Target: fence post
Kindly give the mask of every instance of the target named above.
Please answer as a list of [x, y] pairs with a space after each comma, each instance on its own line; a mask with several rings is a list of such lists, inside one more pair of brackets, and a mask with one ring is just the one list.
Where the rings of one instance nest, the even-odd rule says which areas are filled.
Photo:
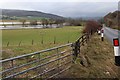
[[68, 42], [69, 44], [69, 39]]
[[7, 48], [9, 45], [9, 41], [7, 44]]
[[32, 40], [32, 46], [34, 44], [34, 40]]
[[92, 36], [93, 32], [91, 29], [91, 34]]
[[43, 34], [42, 37], [41, 44], [43, 44]]
[[86, 34], [87, 42], [89, 41], [89, 34]]
[[68, 44], [70, 41], [69, 40], [69, 36], [68, 39]]
[[43, 38], [41, 41], [41, 44], [43, 44]]
[[20, 46], [21, 45], [21, 41], [20, 41], [18, 46]]
[[[26, 61], [28, 64], [29, 60], [29, 56], [26, 57]], [[28, 71], [26, 74], [26, 78], [28, 79]]]
[[[14, 68], [14, 64], [14, 60], [11, 60], [11, 67]], [[11, 71], [14, 75], [14, 71], [15, 73], [14, 69]], [[14, 78], [14, 76], [11, 77]]]
[[[41, 63], [41, 53], [38, 54], [39, 60], [38, 64], [40, 65]], [[41, 73], [42, 71], [41, 72], [41, 67], [39, 67], [39, 71], [37, 72]], [[42, 78], [42, 74], [39, 78], [41, 79]]]
[[[60, 60], [58, 59], [57, 64], [58, 68], [58, 72], [60, 72], [60, 66], [59, 68], [60, 64]], [[58, 48], [57, 47], [57, 58], [61, 58], [60, 57]]]
[[54, 35], [54, 44], [56, 44], [56, 37]]
[[84, 46], [84, 35], [81, 37], [82, 41], [82, 45]]
[[87, 34], [85, 34], [85, 41], [87, 44]]
[[75, 63], [76, 58], [77, 60], [78, 55], [80, 52], [80, 41], [79, 40], [77, 41], [72, 45], [73, 49], [73, 63]]

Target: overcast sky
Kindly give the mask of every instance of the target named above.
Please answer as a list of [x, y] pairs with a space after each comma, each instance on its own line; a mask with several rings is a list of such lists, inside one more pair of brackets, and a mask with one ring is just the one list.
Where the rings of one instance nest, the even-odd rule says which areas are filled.
[[116, 10], [118, 10], [118, 0], [95, 0], [97, 1], [93, 0], [89, 0], [89, 3], [88, 0], [16, 0], [18, 1], [14, 0], [3, 0], [1, 1], [0, 2], [0, 8], [5, 9], [18, 9], [27, 10], [42, 11], [42, 12], [55, 14], [66, 17], [92, 17], [103, 16], [107, 14], [108, 12], [112, 12]]

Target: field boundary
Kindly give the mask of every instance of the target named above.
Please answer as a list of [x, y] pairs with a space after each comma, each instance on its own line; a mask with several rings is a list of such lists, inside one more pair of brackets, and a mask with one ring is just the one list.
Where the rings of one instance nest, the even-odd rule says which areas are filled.
[[[88, 34], [84, 34], [84, 35], [77, 39], [74, 43], [70, 43], [63, 45], [59, 46], [44, 50], [37, 52], [32, 53], [19, 56], [3, 60], [0, 61], [1, 64], [2, 62], [2, 68], [3, 66], [2, 72], [1, 70], [0, 74], [2, 74], [2, 79], [17, 78], [28, 78], [32, 79], [37, 78], [48, 78], [59, 77], [57, 76], [70, 68], [72, 63], [74, 63], [74, 62], [78, 56], [79, 52], [80, 54], [80, 49], [84, 44], [88, 42], [90, 35]], [[24, 62], [18, 64], [19, 61]], [[50, 55], [44, 56], [47, 54], [49, 54]], [[53, 54], [54, 52], [56, 54]], [[49, 53], [53, 53], [51, 54]]]

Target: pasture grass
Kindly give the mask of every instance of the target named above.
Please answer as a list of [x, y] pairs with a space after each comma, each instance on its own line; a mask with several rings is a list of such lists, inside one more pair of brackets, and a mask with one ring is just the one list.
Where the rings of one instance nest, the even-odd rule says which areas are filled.
[[[27, 54], [33, 52], [39, 51], [44, 49], [49, 48], [60, 45], [65, 44], [69, 42], [73, 42], [81, 36], [81, 33], [84, 27], [80, 26], [66, 26], [62, 28], [55, 28], [39, 29], [26, 29], [10, 30], [2, 30], [2, 54], [3, 52], [2, 57], [3, 59], [12, 57], [24, 54]], [[43, 40], [43, 45], [42, 43]], [[55, 45], [54, 43], [55, 41]]]

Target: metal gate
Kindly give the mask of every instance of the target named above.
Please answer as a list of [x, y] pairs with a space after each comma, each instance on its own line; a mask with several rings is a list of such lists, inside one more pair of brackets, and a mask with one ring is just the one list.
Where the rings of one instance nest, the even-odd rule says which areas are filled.
[[77, 40], [76, 41], [75, 43], [71, 43], [63, 45], [48, 49], [32, 53], [11, 58], [3, 60], [0, 61], [1, 64], [2, 62], [2, 72], [1, 70], [0, 75], [2, 75], [2, 79], [17, 78], [25, 78], [30, 79], [39, 78], [43, 79], [50, 78], [55, 78], [60, 77], [59, 73], [60, 74], [69, 69], [76, 59], [78, 55], [80, 52], [80, 47], [85, 44], [84, 43], [88, 41], [89, 37], [89, 35], [87, 34], [85, 34]]

